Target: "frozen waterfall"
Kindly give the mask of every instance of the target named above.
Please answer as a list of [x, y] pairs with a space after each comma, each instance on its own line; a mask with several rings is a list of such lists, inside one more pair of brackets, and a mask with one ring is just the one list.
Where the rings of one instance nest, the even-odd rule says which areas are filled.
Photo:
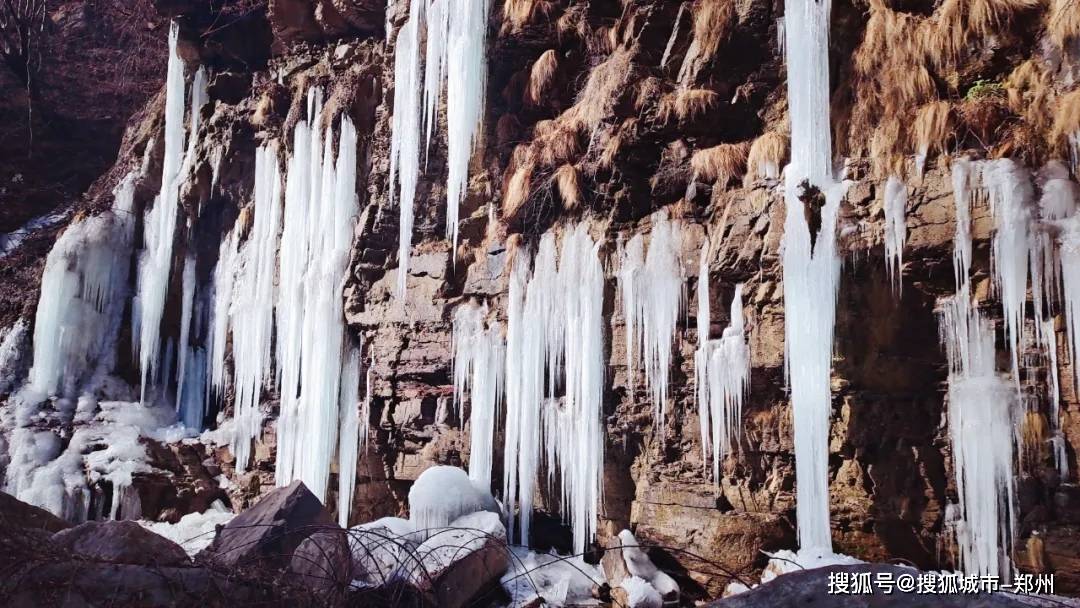
[[[785, 0], [785, 44], [791, 124], [791, 161], [785, 172], [786, 219], [784, 229], [783, 272], [786, 366], [794, 415], [797, 492], [797, 521], [800, 548], [829, 550], [831, 546], [828, 489], [828, 441], [831, 406], [831, 366], [836, 300], [841, 264], [836, 249], [836, 222], [845, 185], [836, 183], [832, 175], [828, 48], [831, 0]], [[815, 223], [820, 229], [813, 233]]]
[[[604, 442], [602, 413], [605, 375], [603, 302], [604, 274], [599, 255], [600, 243], [593, 241], [584, 222], [573, 227], [564, 227], [559, 248], [551, 231], [542, 237], [530, 274], [526, 252], [518, 252], [511, 273], [506, 362], [507, 402], [506, 443], [503, 487], [513, 529], [513, 510], [516, 505], [520, 514], [520, 539], [527, 543], [542, 446], [550, 485], [558, 478], [562, 513], [572, 528], [575, 549], [584, 550], [595, 535], [601, 491]], [[563, 387], [563, 397], [556, 397], [558, 388]]]

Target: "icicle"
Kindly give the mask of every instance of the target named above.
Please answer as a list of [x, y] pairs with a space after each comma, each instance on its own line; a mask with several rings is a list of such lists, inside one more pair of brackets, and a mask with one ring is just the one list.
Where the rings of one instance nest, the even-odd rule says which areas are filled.
[[[274, 301], [275, 261], [281, 224], [281, 177], [275, 144], [256, 149], [253, 218], [251, 230], [240, 254], [242, 262], [237, 275], [229, 317], [232, 338], [233, 372], [235, 403], [233, 448], [238, 470], [246, 470], [250, 454], [250, 442], [261, 430], [263, 415], [258, 408], [263, 386], [271, 379], [273, 370], [271, 365]], [[235, 235], [246, 228], [238, 222]]]
[[341, 420], [341, 434], [338, 453], [339, 474], [338, 479], [338, 523], [343, 528], [348, 528], [352, 508], [358, 457], [359, 452], [366, 438], [366, 433], [360, 435], [360, 422], [357, 399], [360, 382], [361, 354], [359, 349], [351, 347], [342, 363], [341, 374], [341, 387], [339, 397], [339, 409]]
[[890, 176], [887, 181], [885, 189], [884, 200], [885, 230], [885, 252], [887, 272], [897, 291], [902, 290], [902, 268], [903, 250], [907, 236], [905, 210], [907, 202], [907, 190], [905, 184], [898, 177]]
[[672, 347], [680, 314], [685, 303], [685, 281], [679, 258], [681, 243], [681, 224], [669, 221], [665, 212], [654, 214], [649, 246], [643, 264], [640, 257], [641, 247], [640, 236], [636, 236], [622, 252], [619, 280], [626, 324], [629, 385], [633, 386], [634, 353], [639, 351], [644, 361], [645, 378], [651, 391], [656, 423], [660, 426], [666, 418], [670, 369], [672, 361]]
[[514, 258], [510, 274], [507, 309], [506, 404], [503, 495], [508, 506], [508, 532], [510, 540], [514, 539], [514, 505], [520, 507], [520, 543], [528, 544], [535, 483], [538, 467], [539, 449], [540, 407], [543, 391], [543, 331], [525, 317], [526, 293], [529, 281], [529, 270], [528, 252], [519, 251]]
[[[447, 124], [448, 164], [447, 201], [447, 234], [451, 240], [453, 252], [457, 250], [459, 207], [467, 192], [469, 165], [483, 119], [486, 82], [487, 21], [491, 0], [458, 0], [450, 10], [450, 15], [447, 66]], [[428, 55], [429, 63], [435, 59]]]
[[[483, 115], [485, 97], [487, 21], [491, 0], [411, 0], [409, 19], [399, 31], [395, 49], [395, 94], [391, 148], [391, 201], [397, 185], [400, 208], [397, 295], [400, 299], [405, 294], [414, 217], [415, 194], [420, 171], [421, 131], [426, 126], [425, 150], [429, 149], [438, 123], [438, 112], [444, 81], [446, 86], [448, 169], [447, 196], [447, 233], [455, 250], [458, 238], [458, 208], [467, 191], [469, 165]], [[426, 28], [423, 80], [421, 84], [421, 33]]]
[[[584, 223], [565, 231], [557, 261], [554, 235], [549, 232], [542, 237], [531, 279], [523, 255], [518, 255], [511, 273], [507, 357], [507, 415], [504, 487], [508, 505], [520, 508], [522, 539], [527, 541], [541, 442], [544, 446], [550, 484], [558, 477], [563, 514], [572, 526], [575, 548], [584, 549], [595, 535], [602, 478], [603, 450], [602, 410], [604, 382], [603, 271], [599, 259], [599, 243], [593, 242]], [[559, 378], [566, 391], [561, 403], [553, 397]]]
[[470, 302], [458, 307], [455, 312], [453, 328], [454, 358], [455, 402], [461, 411], [460, 405], [466, 388], [470, 391], [471, 400], [470, 417], [470, 435], [471, 439], [469, 476], [479, 487], [490, 488], [493, 453], [494, 430], [498, 407], [502, 400], [505, 348], [501, 330], [497, 325], [486, 326], [487, 307]]
[[[1060, 269], [1063, 285], [1063, 302], [1065, 311], [1070, 361], [1077, 361], [1077, 355], [1080, 351], [1080, 213], [1061, 222], [1061, 233], [1059, 237], [1060, 255]], [[1073, 387], [1080, 387], [1080, 366], [1073, 364]]]
[[[184, 125], [185, 99], [184, 65], [177, 51], [178, 27], [174, 21], [170, 28], [166, 91], [164, 156], [160, 191], [146, 216], [144, 235], [145, 248], [140, 257], [138, 281], [139, 339], [138, 349], [141, 374], [141, 400], [145, 401], [147, 385], [156, 382], [160, 347], [160, 328], [164, 310], [172, 263], [173, 244], [179, 207], [179, 193], [183, 177], [185, 141]], [[204, 71], [200, 71], [192, 90], [190, 121], [193, 130], [198, 128], [200, 110], [206, 100]]]
[[977, 168], [968, 157], [961, 157], [952, 162], [952, 182], [956, 221], [953, 262], [956, 288], [958, 292], [968, 282], [972, 257], [971, 210], [971, 194], [978, 178]]
[[[828, 47], [831, 0], [785, 0], [785, 41], [791, 126], [791, 161], [785, 172], [785, 201], [787, 210], [784, 230], [783, 273], [785, 312], [785, 352], [794, 418], [794, 441], [796, 457], [797, 503], [796, 507], [800, 548], [831, 550], [828, 496], [828, 443], [831, 406], [831, 364], [837, 290], [841, 264], [836, 252], [836, 220], [845, 185], [835, 183], [832, 177], [831, 129], [829, 119], [829, 72]], [[819, 234], [813, 235], [807, 217], [819, 217]]]
[[302, 121], [293, 133], [297, 143], [288, 171], [280, 259], [280, 285], [277, 306], [281, 407], [278, 430], [278, 458], [275, 479], [279, 486], [300, 478], [322, 501], [327, 490], [330, 470], [338, 440], [341, 392], [352, 390], [342, 384], [342, 365], [346, 336], [343, 311], [343, 292], [358, 205], [355, 189], [357, 133], [348, 117], [342, 117], [336, 164], [332, 152], [332, 133], [322, 137], [322, 125], [317, 118], [321, 112], [321, 93], [309, 91], [309, 120], [314, 123], [311, 129]]
[[[741, 425], [743, 402], [749, 387], [750, 358], [749, 349], [744, 332], [742, 289], [742, 284], [736, 286], [734, 297], [731, 306], [731, 321], [720, 339], [705, 341], [697, 353], [695, 374], [698, 378], [699, 413], [703, 421], [701, 425], [703, 445], [711, 447], [713, 479], [718, 483], [720, 479], [720, 465], [723, 458], [734, 450]], [[706, 459], [710, 450], [706, 447]]]
[[399, 300], [405, 295], [414, 218], [414, 207], [417, 183], [419, 178], [420, 130], [420, 29], [423, 24], [423, 9], [425, 0], [411, 0], [409, 20], [399, 30], [395, 48], [394, 79], [395, 86], [391, 146], [391, 161], [389, 182], [390, 199], [393, 204], [396, 183], [400, 212], [398, 242], [398, 269], [396, 290]]
[[194, 304], [194, 297], [196, 278], [196, 262], [193, 253], [189, 252], [185, 257], [182, 275], [181, 323], [179, 338], [179, 357], [176, 377], [177, 387], [175, 402], [176, 409], [179, 413], [183, 403], [187, 369], [191, 326]]
[[[1029, 172], [1012, 160], [1003, 159], [989, 162], [983, 172], [983, 180], [988, 191], [995, 222], [995, 232], [993, 240], [993, 257], [994, 282], [1004, 310], [1006, 332], [1010, 347], [1013, 378], [1019, 388], [1019, 354], [1027, 297], [1030, 242], [1031, 205], [1033, 201], [1033, 192]], [[1036, 285], [1036, 289], [1040, 294], [1043, 286]]]
[[115, 189], [113, 208], [102, 214], [73, 222], [59, 237], [46, 259], [33, 331], [33, 362], [29, 374], [29, 387], [42, 399], [50, 395], [74, 397], [79, 390], [93, 389], [102, 375], [111, 372], [115, 363], [115, 348], [126, 297], [134, 230], [134, 174], [128, 174]]
[[703, 453], [703, 462], [707, 461], [710, 450], [710, 439], [709, 380], [708, 364], [709, 352], [707, 345], [709, 341], [711, 318], [709, 283], [710, 242], [706, 237], [701, 250], [697, 286], [697, 348], [695, 354], [695, 375], [696, 393]]
[[966, 573], [976, 575], [998, 575], [1009, 581], [1012, 571], [1010, 548], [1016, 532], [1015, 485], [1013, 474], [1013, 427], [1012, 412], [1017, 403], [1017, 392], [995, 370], [994, 328], [970, 301], [965, 290], [940, 303], [940, 328], [950, 365], [948, 396], [949, 431], [953, 449], [960, 517], [955, 526], [960, 554], [960, 565]]

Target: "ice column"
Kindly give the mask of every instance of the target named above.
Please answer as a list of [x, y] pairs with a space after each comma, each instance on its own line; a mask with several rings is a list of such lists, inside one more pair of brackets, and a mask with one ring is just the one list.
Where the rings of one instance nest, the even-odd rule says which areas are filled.
[[999, 575], [1009, 580], [1012, 570], [1010, 555], [1016, 528], [1013, 465], [1014, 426], [1012, 415], [1019, 399], [1015, 388], [995, 371], [994, 328], [962, 292], [940, 304], [940, 327], [950, 366], [948, 397], [949, 432], [954, 454], [954, 469], [959, 499], [960, 519], [955, 526], [962, 570], [972, 575]]
[[[797, 491], [797, 519], [800, 546], [805, 549], [831, 550], [828, 495], [828, 441], [831, 394], [830, 383], [836, 296], [841, 264], [836, 251], [835, 228], [843, 187], [832, 179], [828, 46], [831, 0], [785, 0], [785, 44], [791, 124], [791, 162], [785, 173], [786, 212], [783, 253], [786, 350], [786, 361], [794, 418]], [[811, 222], [820, 226], [817, 234], [811, 234]]]
[[322, 137], [320, 96], [315, 90], [310, 93], [308, 121], [299, 123], [294, 133], [297, 143], [288, 172], [280, 256], [280, 285], [277, 306], [281, 407], [278, 432], [279, 450], [275, 479], [279, 486], [300, 478], [322, 501], [327, 489], [330, 469], [338, 443], [342, 391], [356, 390], [342, 384], [343, 368], [347, 370], [343, 290], [351, 249], [358, 202], [355, 190], [357, 134], [348, 116], [341, 119], [336, 162], [333, 153], [331, 132]]
[[905, 183], [896, 176], [890, 176], [887, 181], [884, 196], [885, 236], [885, 251], [887, 274], [898, 292], [902, 287], [902, 272], [903, 250], [907, 236], [905, 209], [907, 202], [907, 191]]
[[103, 374], [111, 373], [115, 360], [115, 346], [127, 294], [134, 225], [133, 204], [135, 174], [130, 174], [115, 188], [113, 208], [102, 214], [73, 222], [59, 237], [46, 259], [35, 320], [33, 339], [33, 362], [29, 374], [29, 387], [41, 400], [50, 395], [74, 398], [80, 390], [92, 390]]
[[[137, 302], [139, 333], [138, 351], [141, 374], [141, 398], [145, 401], [147, 384], [157, 381], [160, 349], [160, 328], [165, 305], [172, 263], [173, 246], [179, 209], [179, 193], [183, 178], [185, 139], [184, 125], [185, 101], [185, 83], [183, 62], [177, 51], [178, 27], [175, 21], [170, 27], [166, 91], [164, 155], [160, 190], [145, 218], [144, 249], [139, 260], [138, 289]], [[199, 72], [204, 75], [194, 83], [191, 99], [191, 137], [195, 137], [199, 122], [199, 112], [206, 99], [205, 72]]]
[[627, 346], [627, 366], [630, 385], [634, 384], [635, 357], [639, 355], [643, 360], [646, 382], [650, 389], [657, 425], [662, 424], [666, 416], [672, 353], [679, 316], [685, 304], [685, 279], [679, 257], [682, 241], [682, 227], [680, 223], [670, 221], [665, 211], [654, 214], [648, 250], [642, 261], [642, 235], [637, 235], [622, 249], [620, 257], [619, 282], [626, 326]]
[[[595, 534], [602, 481], [603, 449], [604, 334], [603, 311], [604, 272], [599, 259], [599, 244], [592, 240], [585, 224], [565, 228], [558, 254], [555, 236], [549, 232], [542, 237], [530, 278], [524, 252], [517, 255], [511, 273], [506, 369], [507, 416], [504, 485], [508, 508], [518, 507], [521, 519], [521, 538], [527, 542], [539, 458], [542, 445], [551, 485], [558, 477], [563, 515], [571, 524], [576, 549], [585, 549]], [[558, 384], [564, 387], [564, 396], [560, 399], [554, 397]]]
[[[395, 50], [395, 95], [391, 149], [391, 197], [397, 185], [400, 207], [397, 293], [400, 298], [405, 293], [412, 234], [416, 188], [420, 172], [420, 152], [430, 148], [438, 122], [438, 111], [446, 85], [447, 161], [448, 166], [446, 228], [455, 250], [458, 238], [459, 206], [467, 191], [469, 166], [483, 118], [486, 78], [486, 43], [490, 0], [411, 0], [408, 22], [399, 30]], [[420, 40], [426, 40], [422, 62]], [[426, 127], [426, 136], [422, 145], [421, 133]]]
[[714, 480], [719, 484], [721, 460], [733, 451], [736, 445], [741, 424], [743, 403], [749, 387], [750, 355], [744, 331], [742, 288], [741, 284], [736, 286], [731, 308], [730, 323], [725, 329], [721, 338], [707, 341], [699, 350], [696, 361], [700, 366], [694, 372], [698, 376], [699, 414], [702, 419], [702, 443], [707, 455], [711, 448], [712, 471]]
[[490, 489], [495, 424], [499, 406], [502, 401], [505, 349], [501, 328], [497, 325], [488, 325], [486, 320], [488, 309], [472, 301], [458, 307], [455, 313], [453, 325], [455, 402], [460, 408], [466, 389], [470, 395], [470, 435], [471, 439], [469, 476], [479, 487]]

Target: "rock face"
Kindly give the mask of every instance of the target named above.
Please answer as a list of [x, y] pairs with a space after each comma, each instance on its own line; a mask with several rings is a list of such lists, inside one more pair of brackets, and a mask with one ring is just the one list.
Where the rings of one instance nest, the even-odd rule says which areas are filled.
[[422, 567], [412, 569], [412, 585], [433, 605], [442, 608], [461, 608], [472, 603], [485, 590], [493, 590], [509, 567], [509, 552], [506, 542], [506, 533], [498, 515], [490, 512], [477, 512], [454, 520], [447, 529], [435, 532], [414, 551]]
[[287, 566], [293, 552], [309, 536], [323, 527], [335, 527], [331, 516], [319, 500], [299, 479], [286, 487], [276, 489], [268, 493], [254, 506], [243, 512], [218, 531], [212, 544], [197, 556], [197, 560], [208, 562], [223, 567], [240, 567], [255, 564], [271, 567], [276, 565]]
[[57, 548], [86, 559], [136, 565], [176, 566], [187, 565], [190, 561], [185, 551], [176, 543], [150, 531], [133, 521], [92, 521], [55, 533], [51, 539]]
[[23, 502], [6, 493], [0, 491], [0, 528], [8, 529], [13, 528], [26, 528], [42, 530], [53, 533], [71, 528], [71, 524], [47, 511], [38, 507]]

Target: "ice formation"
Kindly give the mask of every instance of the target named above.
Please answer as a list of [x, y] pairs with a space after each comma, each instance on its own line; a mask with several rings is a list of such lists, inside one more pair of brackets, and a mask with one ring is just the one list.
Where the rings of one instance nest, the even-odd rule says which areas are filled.
[[[631, 577], [641, 581], [656, 593], [657, 597], [678, 597], [680, 590], [679, 586], [673, 578], [657, 568], [632, 533], [628, 530], [623, 530], [618, 535], [623, 560]], [[626, 588], [626, 580], [621, 584]]]
[[[234, 420], [237, 430], [232, 448], [240, 471], [246, 469], [250, 458], [250, 442], [259, 432], [262, 422], [259, 404], [263, 387], [271, 380], [273, 370], [271, 364], [275, 284], [275, 260], [281, 223], [281, 179], [276, 146], [270, 145], [256, 149], [254, 203], [248, 209], [253, 219], [247, 239], [235, 252], [230, 252], [223, 261], [226, 272], [234, 272], [232, 290], [221, 295], [228, 298], [228, 316], [233, 358]], [[238, 220], [229, 239], [234, 246], [248, 227]], [[235, 262], [235, 267], [229, 270], [230, 262]]]
[[953, 261], [956, 288], [959, 292], [967, 283], [970, 271], [972, 256], [971, 212], [972, 192], [978, 181], [978, 166], [965, 156], [952, 160], [952, 183], [956, 221]]
[[895, 176], [890, 176], [886, 182], [884, 198], [885, 236], [885, 255], [887, 272], [896, 289], [900, 289], [902, 285], [902, 273], [903, 251], [907, 236], [907, 232], [905, 210], [907, 202], [907, 188], [903, 181]]
[[637, 359], [642, 358], [646, 382], [650, 390], [657, 425], [663, 424], [667, 411], [671, 362], [678, 320], [686, 301], [685, 279], [679, 257], [682, 243], [682, 223], [669, 221], [666, 212], [658, 212], [652, 217], [653, 222], [647, 254], [644, 247], [642, 234], [634, 236], [621, 251], [618, 278], [626, 326], [626, 349], [628, 378], [631, 386], [635, 385], [635, 371]]
[[[341, 385], [339, 400], [340, 424], [340, 437], [338, 449], [339, 472], [338, 477], [338, 505], [337, 512], [339, 525], [346, 529], [352, 510], [358, 455], [366, 443], [366, 425], [361, 425], [360, 418], [361, 414], [357, 397], [357, 392], [360, 386], [361, 356], [359, 349], [350, 348], [342, 366]], [[367, 412], [363, 411], [365, 421]]]
[[[405, 292], [413, 226], [416, 189], [421, 170], [420, 159], [421, 149], [429, 150], [438, 121], [438, 111], [445, 87], [448, 156], [447, 207], [447, 234], [456, 250], [458, 235], [458, 208], [467, 191], [469, 165], [483, 118], [486, 77], [486, 43], [490, 0], [411, 0], [408, 21], [399, 30], [395, 50], [394, 78], [395, 92], [391, 146], [391, 197], [396, 183], [400, 208], [397, 292], [400, 298]], [[422, 57], [421, 38], [426, 40]], [[426, 128], [426, 139], [421, 143], [422, 133]]]
[[628, 608], [662, 608], [663, 604], [663, 599], [659, 592], [647, 581], [637, 576], [631, 576], [624, 580], [620, 585], [626, 592]]
[[389, 190], [392, 203], [396, 185], [399, 210], [397, 294], [400, 299], [405, 294], [414, 218], [415, 197], [420, 170], [421, 104], [420, 91], [420, 43], [424, 4], [428, 0], [411, 0], [409, 20], [400, 28], [395, 46], [394, 69], [394, 100], [390, 162]]
[[595, 602], [592, 593], [593, 588], [604, 583], [603, 573], [599, 566], [586, 563], [581, 556], [569, 557], [531, 551], [521, 547], [511, 547], [512, 556], [510, 568], [500, 581], [510, 596], [512, 606], [527, 606], [538, 597], [548, 606], [582, 606]]
[[207, 510], [201, 513], [189, 513], [181, 517], [176, 523], [140, 521], [138, 523], [153, 532], [173, 541], [183, 548], [191, 558], [210, 545], [214, 539], [217, 526], [226, 524], [233, 519], [234, 515], [220, 500], [215, 500]]
[[299, 478], [323, 501], [325, 497], [331, 465], [338, 443], [341, 400], [355, 398], [358, 386], [343, 386], [342, 377], [348, 366], [342, 292], [349, 260], [358, 205], [355, 185], [357, 133], [348, 116], [341, 118], [336, 163], [333, 153], [333, 137], [328, 128], [324, 134], [321, 119], [321, 92], [309, 90], [308, 119], [296, 125], [294, 155], [289, 164], [286, 186], [284, 220], [280, 250], [280, 284], [277, 305], [278, 364], [281, 410], [278, 426], [278, 454], [275, 480], [280, 486]]
[[462, 469], [451, 466], [435, 466], [425, 470], [411, 486], [408, 497], [410, 514], [410, 523], [419, 535], [420, 540], [426, 539], [428, 535], [440, 528], [444, 528], [462, 516], [481, 511], [500, 513], [498, 505], [487, 490], [479, 486]]
[[[144, 249], [139, 258], [137, 290], [138, 330], [138, 352], [141, 375], [141, 396], [146, 400], [148, 386], [163, 378], [158, 369], [162, 361], [160, 357], [160, 332], [172, 267], [173, 249], [179, 212], [180, 189], [185, 176], [185, 89], [184, 64], [177, 51], [178, 27], [174, 21], [170, 28], [166, 91], [164, 155], [160, 190], [145, 218], [144, 231]], [[192, 87], [190, 119], [190, 135], [193, 141], [199, 127], [200, 109], [207, 99], [205, 71], [199, 69]]]
[[468, 302], [458, 307], [455, 312], [453, 325], [454, 363], [454, 395], [459, 413], [466, 389], [470, 395], [470, 436], [471, 440], [469, 470], [470, 478], [481, 487], [490, 488], [495, 429], [499, 406], [502, 402], [505, 350], [501, 328], [496, 324], [489, 324], [486, 320], [488, 309], [474, 302]]
[[59, 237], [47, 257], [41, 285], [41, 293], [35, 317], [33, 362], [29, 374], [28, 387], [37, 393], [39, 401], [48, 396], [75, 397], [94, 377], [111, 372], [115, 359], [115, 345], [128, 291], [128, 281], [134, 229], [134, 175], [129, 175], [114, 189], [114, 204], [110, 211], [72, 223]]
[[1017, 391], [995, 370], [995, 339], [993, 326], [963, 292], [940, 303], [940, 328], [949, 362], [948, 401], [949, 432], [953, 449], [960, 518], [955, 527], [960, 555], [960, 565], [968, 574], [997, 575], [1009, 580], [1012, 572], [1011, 547], [1016, 531], [1015, 483], [1013, 473], [1014, 450], [1013, 413], [1018, 402]]
[[[982, 171], [982, 181], [988, 192], [995, 228], [992, 246], [992, 260], [995, 287], [1004, 311], [1006, 335], [1010, 346], [1013, 376], [1019, 388], [1019, 353], [1022, 340], [1028, 288], [1029, 254], [1031, 247], [1031, 208], [1034, 196], [1029, 171], [1010, 159], [988, 160]], [[1040, 294], [1043, 286], [1035, 285], [1034, 289]]]
[[[527, 540], [541, 448], [543, 444], [550, 485], [559, 475], [562, 514], [571, 524], [575, 548], [585, 549], [595, 533], [602, 480], [603, 448], [602, 416], [604, 377], [603, 269], [599, 259], [599, 244], [592, 240], [584, 223], [562, 229], [561, 253], [557, 251], [555, 234], [548, 232], [541, 239], [530, 276], [526, 254], [517, 254], [511, 276], [506, 362], [507, 418], [505, 437], [504, 494], [511, 517], [508, 529], [513, 530], [513, 508], [519, 508], [521, 539]], [[558, 386], [564, 387], [564, 397], [556, 399]]]
[[[731, 305], [730, 324], [725, 329], [721, 338], [703, 341], [695, 354], [695, 374], [697, 385], [698, 408], [703, 447], [706, 463], [711, 457], [713, 479], [719, 484], [720, 478], [720, 466], [724, 457], [734, 450], [741, 427], [742, 405], [749, 388], [750, 354], [744, 331], [742, 291], [743, 286], [738, 284]], [[703, 294], [707, 303], [708, 291], [707, 285], [699, 288], [699, 311]], [[699, 337], [702, 331], [701, 319], [699, 315]]]
[[[832, 176], [828, 46], [831, 0], [785, 0], [785, 43], [791, 123], [791, 161], [785, 172], [786, 221], [784, 231], [783, 270], [786, 366], [794, 415], [794, 440], [796, 459], [798, 533], [800, 548], [831, 548], [828, 499], [828, 438], [831, 397], [830, 379], [836, 299], [841, 263], [836, 251], [836, 222], [844, 185], [835, 183]], [[820, 233], [812, 236], [807, 217], [820, 214]]]

